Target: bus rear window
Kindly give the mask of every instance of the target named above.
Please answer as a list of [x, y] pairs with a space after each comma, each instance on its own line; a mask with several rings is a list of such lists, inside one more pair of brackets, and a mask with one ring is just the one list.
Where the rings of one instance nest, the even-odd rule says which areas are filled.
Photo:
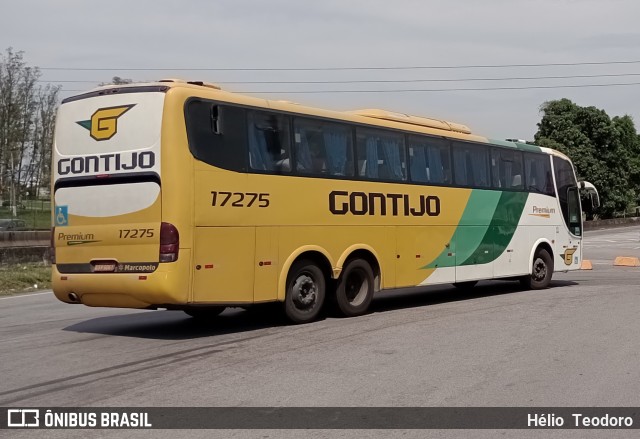
[[155, 203], [160, 193], [160, 187], [158, 183], [149, 181], [142, 181], [137, 183], [131, 183], [107, 185], [96, 185], [61, 187], [55, 191], [55, 205], [60, 206], [68, 206], [70, 213], [85, 217], [111, 217], [140, 211], [149, 207]]

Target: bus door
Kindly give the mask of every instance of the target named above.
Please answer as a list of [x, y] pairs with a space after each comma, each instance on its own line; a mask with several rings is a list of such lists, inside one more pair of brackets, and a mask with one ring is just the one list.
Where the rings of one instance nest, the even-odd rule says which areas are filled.
[[582, 233], [582, 224], [580, 200], [578, 187], [573, 168], [570, 162], [554, 155], [553, 159], [554, 173], [556, 182], [557, 192], [557, 196], [564, 224], [556, 228], [555, 247], [554, 251], [555, 255], [554, 267], [555, 271], [561, 271], [564, 269], [574, 269], [579, 267], [581, 263], [582, 253], [581, 247]]
[[554, 266], [556, 271], [562, 271], [562, 269], [575, 268], [580, 267], [582, 256], [582, 250], [581, 246], [582, 234], [581, 210], [580, 205], [579, 192], [577, 187], [559, 188], [565, 193], [559, 196], [563, 217], [566, 227], [561, 226], [556, 228], [555, 251], [556, 259], [555, 257]]

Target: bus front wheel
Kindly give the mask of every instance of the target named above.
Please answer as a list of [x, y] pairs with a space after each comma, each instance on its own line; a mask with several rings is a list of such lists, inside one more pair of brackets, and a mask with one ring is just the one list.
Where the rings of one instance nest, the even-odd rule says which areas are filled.
[[347, 263], [343, 269], [337, 285], [335, 299], [338, 309], [344, 316], [351, 317], [364, 314], [368, 309], [373, 297], [374, 291], [374, 275], [369, 263], [362, 259], [353, 259]]
[[284, 306], [285, 313], [288, 319], [295, 323], [306, 323], [314, 320], [318, 315], [323, 305], [325, 297], [326, 283], [325, 277], [322, 271], [314, 262], [307, 260], [301, 260], [293, 264], [289, 272]]
[[533, 257], [532, 271], [530, 275], [524, 276], [520, 279], [522, 286], [527, 289], [543, 289], [549, 286], [552, 276], [554, 267], [553, 266], [553, 259], [546, 249], [540, 248]]

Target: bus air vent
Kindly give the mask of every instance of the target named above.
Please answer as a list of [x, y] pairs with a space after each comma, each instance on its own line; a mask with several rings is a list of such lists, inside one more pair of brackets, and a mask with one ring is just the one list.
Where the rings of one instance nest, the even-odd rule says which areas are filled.
[[196, 85], [214, 89], [219, 90], [221, 90], [221, 87], [215, 84], [207, 82], [201, 81], [188, 81], [187, 83], [192, 85]]
[[471, 130], [467, 126], [452, 122], [442, 120], [410, 115], [402, 113], [392, 112], [379, 109], [363, 109], [347, 112], [350, 114], [366, 117], [391, 121], [427, 127], [466, 134], [471, 134]]
[[158, 81], [159, 82], [169, 82], [187, 84], [201, 86], [213, 89], [220, 90], [221, 90], [221, 87], [216, 84], [211, 83], [202, 81], [187, 81], [180, 79], [170, 78], [166, 78]]

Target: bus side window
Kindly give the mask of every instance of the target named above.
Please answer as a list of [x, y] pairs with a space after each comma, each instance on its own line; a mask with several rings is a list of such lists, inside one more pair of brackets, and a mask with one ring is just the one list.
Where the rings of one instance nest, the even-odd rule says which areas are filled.
[[288, 172], [291, 170], [289, 132], [289, 121], [285, 116], [267, 113], [249, 112], [248, 123], [249, 164], [251, 169], [276, 173]]
[[353, 176], [353, 168], [352, 135], [351, 129], [345, 126], [310, 120], [296, 119], [294, 123], [294, 138], [296, 157], [296, 171], [306, 174], [314, 174], [338, 176]]
[[488, 188], [490, 185], [490, 176], [488, 166], [489, 158], [489, 149], [481, 145], [469, 144], [458, 142], [453, 142], [453, 163], [455, 184], [463, 186], [468, 186], [482, 188]]
[[419, 183], [433, 183], [438, 184], [451, 183], [450, 178], [451, 174], [449, 154], [449, 149], [445, 140], [426, 137], [421, 137], [411, 136], [409, 139], [409, 165], [411, 177], [411, 181]]
[[549, 156], [541, 154], [525, 153], [524, 156], [526, 182], [525, 189], [530, 192], [535, 192], [552, 196], [555, 196], [555, 192], [551, 175], [550, 161]]
[[244, 151], [246, 143], [246, 110], [238, 107], [223, 105], [210, 101], [193, 98], [188, 101], [185, 107], [185, 120], [190, 151], [195, 158], [208, 164], [222, 168], [239, 172], [246, 172], [246, 157]]
[[323, 138], [326, 155], [327, 165], [329, 174], [337, 176], [353, 176], [353, 155], [352, 140], [353, 138], [351, 129], [341, 126], [325, 125], [323, 128]]
[[404, 140], [403, 136], [375, 130], [357, 129], [357, 154], [359, 174], [360, 176], [372, 179], [402, 181], [406, 180], [407, 174], [406, 158]]
[[520, 190], [524, 188], [523, 169], [523, 157], [522, 152], [500, 148], [492, 148], [491, 154], [491, 158], [493, 182], [493, 187], [501, 189], [516, 189]]
[[458, 147], [454, 147], [453, 152], [454, 176], [455, 184], [463, 186], [467, 186], [471, 185], [470, 179], [468, 175], [467, 160], [467, 151]]

